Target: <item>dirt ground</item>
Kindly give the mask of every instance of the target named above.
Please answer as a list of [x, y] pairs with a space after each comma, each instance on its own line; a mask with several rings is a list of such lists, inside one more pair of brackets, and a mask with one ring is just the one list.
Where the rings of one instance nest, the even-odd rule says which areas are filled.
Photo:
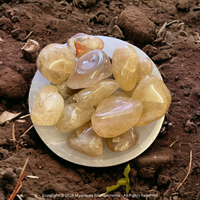
[[[131, 167], [130, 175], [131, 185], [130, 195], [126, 195], [125, 187], [121, 187], [106, 199], [137, 199], [188, 200], [200, 200], [200, 86], [199, 82], [200, 72], [200, 0], [194, 0], [110, 0], [69, 0], [65, 1], [55, 0], [0, 0], [0, 114], [6, 111], [17, 113], [21, 112], [20, 116], [0, 126], [0, 200], [8, 199], [18, 180], [22, 168], [27, 158], [29, 159], [22, 186], [15, 199], [29, 200], [56, 199], [74, 199], [73, 195], [78, 195], [80, 199], [102, 199], [106, 197], [88, 197], [83, 195], [104, 193], [107, 187], [115, 184], [123, 175], [123, 171], [128, 163]], [[28, 94], [32, 79], [36, 71], [35, 56], [38, 51], [33, 54], [27, 54], [21, 49], [29, 38], [38, 42], [41, 48], [50, 43], [65, 43], [72, 36], [80, 32], [93, 35], [102, 35], [120, 38], [137, 46], [147, 53], [156, 64], [172, 96], [172, 102], [159, 135], [150, 148], [137, 158], [121, 165], [105, 168], [91, 168], [77, 165], [61, 159], [47, 148], [33, 128], [23, 137], [19, 137], [33, 124], [29, 117], [22, 119], [18, 118], [29, 113], [28, 104]], [[13, 122], [15, 131], [16, 143], [13, 142], [12, 131]], [[177, 188], [186, 176], [188, 169], [190, 174], [178, 190]], [[27, 175], [36, 176], [40, 179], [27, 178]], [[191, 159], [191, 169], [188, 168]], [[63, 193], [67, 197], [62, 197]]]

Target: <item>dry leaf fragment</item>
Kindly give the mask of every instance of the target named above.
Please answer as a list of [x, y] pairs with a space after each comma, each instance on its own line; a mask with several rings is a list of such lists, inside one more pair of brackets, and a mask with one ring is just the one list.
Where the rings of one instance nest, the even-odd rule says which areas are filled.
[[6, 111], [4, 111], [0, 116], [0, 125], [4, 124], [6, 122], [11, 120], [15, 118], [21, 114], [21, 112], [19, 113], [13, 113]]

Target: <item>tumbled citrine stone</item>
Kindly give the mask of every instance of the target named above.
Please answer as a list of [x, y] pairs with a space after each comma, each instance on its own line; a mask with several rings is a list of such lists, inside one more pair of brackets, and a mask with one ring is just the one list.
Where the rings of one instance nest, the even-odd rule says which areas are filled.
[[67, 141], [67, 145], [71, 148], [73, 149], [89, 156], [96, 157], [100, 156], [103, 152], [103, 139], [95, 133], [90, 122], [85, 124], [76, 130], [71, 134], [68, 136]]
[[73, 90], [67, 86], [67, 78], [65, 81], [59, 84], [54, 85], [57, 87], [58, 91], [64, 99], [65, 100], [66, 100], [79, 91], [75, 90]]
[[151, 75], [153, 68], [153, 64], [151, 60], [149, 58], [145, 57], [143, 58], [139, 58], [139, 62], [137, 68], [137, 82], [139, 82], [142, 78], [143, 77], [147, 75]]
[[93, 50], [102, 50], [104, 47], [104, 42], [99, 38], [91, 35], [87, 35], [82, 33], [79, 33], [70, 38], [67, 43], [68, 47], [72, 49], [72, 50], [76, 52], [77, 59], [78, 58], [79, 58], [85, 54]]
[[95, 50], [86, 54], [80, 58], [77, 62], [74, 70], [71, 74], [67, 81], [67, 85], [72, 89], [77, 89], [90, 87], [92, 86], [101, 80], [102, 80], [108, 77], [112, 74], [111, 67], [110, 59], [109, 58], [103, 51], [99, 50]]
[[91, 87], [81, 90], [76, 96], [76, 100], [79, 105], [83, 107], [91, 107], [96, 105], [100, 103], [101, 101], [109, 96], [115, 91], [119, 88], [119, 84], [114, 80], [109, 79], [105, 79], [97, 83]]
[[139, 135], [137, 130], [133, 127], [124, 133], [118, 136], [111, 138], [106, 138], [105, 141], [108, 148], [112, 151], [116, 152], [120, 152], [125, 151], [131, 148], [136, 145], [136, 144], [138, 140], [138, 135]]
[[55, 86], [51, 85], [50, 85], [43, 87], [39, 92], [36, 97], [33, 107], [31, 111], [31, 118], [33, 123], [38, 125], [42, 125], [49, 126], [56, 124], [56, 123], [59, 119], [62, 113], [64, 106], [64, 101], [62, 97], [58, 92], [58, 90]]
[[52, 43], [54, 44], [50, 44], [43, 48], [39, 55], [37, 59], [37, 67], [38, 69], [44, 77], [52, 83], [55, 84], [59, 84], [61, 83], [68, 78], [70, 74], [73, 70], [75, 66], [76, 59], [74, 54], [71, 52], [69, 48], [64, 46], [65, 45], [60, 44]]
[[132, 46], [128, 45], [122, 45], [124, 46], [120, 46], [115, 49], [112, 58], [112, 69], [115, 79], [123, 90], [128, 91], [132, 90], [134, 88], [137, 81], [137, 66], [139, 61], [139, 57], [135, 50]]
[[145, 126], [145, 125], [158, 119], [165, 115], [170, 105], [171, 101], [171, 97], [170, 93], [168, 89], [162, 80], [155, 76], [151, 75], [142, 78], [134, 92], [133, 91], [132, 99], [137, 100], [141, 102], [143, 106], [143, 111], [141, 117], [137, 123], [136, 122], [136, 126]]
[[95, 132], [100, 136], [104, 138], [111, 138], [120, 135], [128, 130], [136, 124], [140, 117], [142, 113], [142, 108], [143, 108], [142, 104], [138, 101], [127, 97], [111, 97], [102, 101], [98, 106], [96, 111], [92, 117], [92, 125]]
[[69, 104], [65, 104], [62, 115], [61, 116], [58, 121], [54, 126], [55, 128], [64, 133], [67, 133], [72, 131], [78, 128], [89, 121], [90, 121], [91, 118], [95, 110], [93, 107], [88, 108], [84, 108], [80, 106], [76, 103], [73, 103]]
[[113, 93], [109, 96], [111, 97], [129, 97], [125, 92], [120, 89], [117, 90]]

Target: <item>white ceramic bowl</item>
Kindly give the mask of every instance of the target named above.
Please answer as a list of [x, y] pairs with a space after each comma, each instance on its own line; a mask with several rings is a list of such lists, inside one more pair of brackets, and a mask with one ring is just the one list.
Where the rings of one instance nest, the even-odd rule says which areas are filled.
[[[108, 149], [104, 141], [104, 152], [100, 157], [96, 158], [90, 157], [86, 155], [69, 148], [66, 144], [66, 139], [69, 134], [65, 134], [60, 132], [53, 127], [41, 126], [34, 124], [35, 129], [45, 144], [56, 154], [62, 158], [73, 163], [74, 163], [86, 166], [95, 167], [104, 167], [117, 165], [128, 161], [137, 157], [149, 147], [153, 142], [156, 138], [161, 128], [164, 118], [163, 116], [162, 118], [147, 125], [143, 127], [136, 127], [139, 132], [139, 140], [137, 144], [132, 148], [124, 152], [113, 152]], [[31, 111], [37, 94], [40, 90], [43, 87], [51, 83], [43, 77], [39, 71], [37, 71], [33, 79], [29, 95], [29, 111]], [[103, 36], [97, 36], [104, 41], [105, 46], [103, 50], [108, 56], [112, 58], [112, 55], [114, 51], [118, 46], [130, 44], [124, 41], [114, 38]], [[153, 69], [152, 74], [162, 79], [162, 78], [155, 64], [153, 64]], [[135, 49], [139, 56], [140, 57], [148, 57], [143, 51], [136, 47], [132, 45]]]

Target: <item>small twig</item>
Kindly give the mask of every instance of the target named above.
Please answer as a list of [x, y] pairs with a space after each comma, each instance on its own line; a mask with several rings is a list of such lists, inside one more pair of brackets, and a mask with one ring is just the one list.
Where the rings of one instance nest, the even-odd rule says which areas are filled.
[[176, 142], [180, 141], [178, 139], [176, 140], [172, 143], [171, 142], [170, 149]]
[[181, 30], [180, 33], [184, 33], [186, 37], [187, 36], [189, 35], [185, 32], [186, 31]]
[[15, 122], [24, 123], [27, 121], [25, 120], [21, 119], [23, 120], [18, 119], [19, 120], [15, 120], [17, 121]]
[[105, 193], [101, 193], [103, 194], [98, 195], [98, 197], [101, 197], [107, 194]]
[[19, 118], [21, 119], [25, 118], [31, 115], [29, 114], [27, 114], [22, 116]]
[[18, 194], [17, 197], [20, 199], [18, 200], [22, 200], [22, 199]]
[[178, 29], [181, 25], [184, 25], [184, 23], [182, 22], [178, 24], [180, 25], [177, 26]]
[[21, 183], [24, 176], [25, 170], [29, 160], [29, 159], [28, 157], [23, 168], [20, 175], [19, 179], [15, 188], [9, 199], [10, 200], [14, 200], [14, 199], [22, 185], [22, 183]]
[[23, 40], [24, 41], [28, 39], [31, 35], [33, 32], [32, 30]]
[[159, 70], [164, 67], [168, 65], [165, 65], [165, 64], [160, 66], [159, 65], [158, 70]]
[[28, 175], [27, 177], [26, 175], [27, 178], [38, 179], [40, 178], [37, 176]]
[[32, 128], [33, 128], [33, 125], [27, 129], [20, 137], [21, 137], [25, 136], [28, 131]]
[[160, 36], [161, 38], [161, 35], [164, 31], [166, 27], [167, 23], [168, 22], [165, 22], [158, 32], [157, 34], [159, 38]]
[[176, 190], [177, 192], [179, 189], [185, 181], [189, 175], [191, 170], [192, 160], [192, 150], [190, 150], [190, 158], [188, 171], [186, 176], [183, 180], [179, 185]]
[[12, 134], [13, 142], [15, 146], [17, 151], [18, 151], [18, 145], [16, 144], [15, 131], [15, 123], [13, 123], [12, 126]]
[[15, 132], [15, 123], [13, 123], [12, 126], [12, 134], [14, 145], [16, 143]]
[[176, 20], [172, 21], [167, 24], [166, 25], [166, 26], [170, 26], [171, 24], [179, 22], [177, 21], [179, 20]]

